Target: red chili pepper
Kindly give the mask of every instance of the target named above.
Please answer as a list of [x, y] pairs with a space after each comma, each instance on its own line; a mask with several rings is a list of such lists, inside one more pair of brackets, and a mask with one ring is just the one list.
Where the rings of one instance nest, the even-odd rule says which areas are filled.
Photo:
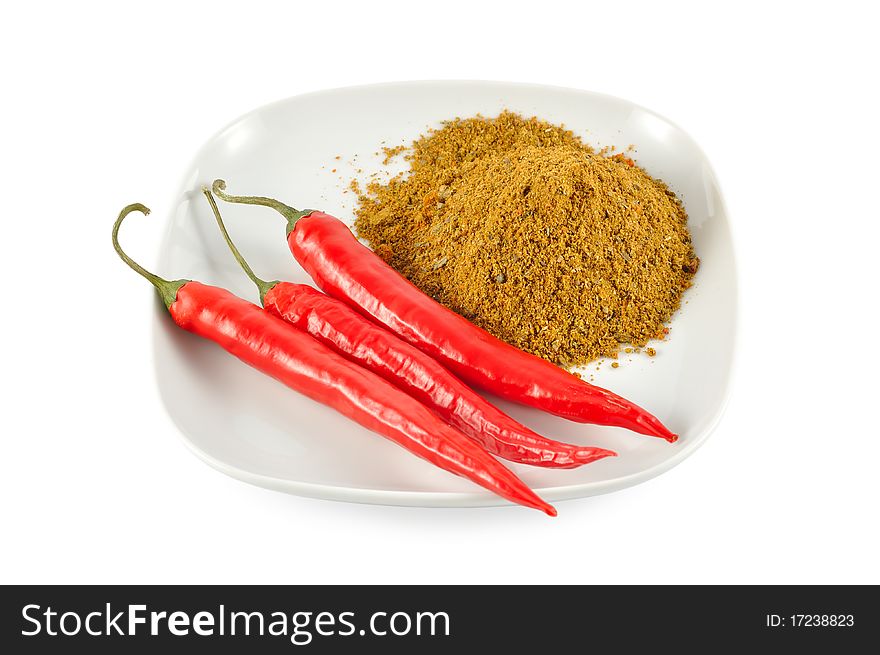
[[293, 255], [322, 290], [354, 307], [443, 364], [465, 381], [509, 400], [525, 404], [574, 421], [621, 427], [674, 442], [678, 438], [655, 417], [633, 403], [607, 390], [591, 385], [552, 363], [503, 342], [427, 296], [356, 239], [348, 227], [337, 218], [314, 210], [297, 210], [271, 198], [232, 196], [225, 193], [225, 181], [216, 180], [213, 192], [229, 202], [267, 206], [279, 211], [287, 220], [288, 245]]
[[555, 509], [541, 499], [509, 470], [463, 434], [445, 423], [420, 403], [373, 373], [351, 363], [310, 336], [223, 289], [187, 280], [165, 280], [145, 270], [124, 253], [118, 242], [118, 230], [125, 217], [133, 211], [150, 212], [144, 205], [132, 204], [123, 209], [113, 227], [113, 245], [122, 260], [155, 286], [175, 322], [184, 329], [213, 341], [246, 363], [316, 401], [331, 407], [363, 426], [382, 435], [441, 468], [464, 477], [511, 501], [555, 515]]
[[555, 468], [573, 468], [609, 456], [617, 456], [613, 451], [595, 447], [582, 447], [547, 439], [509, 417], [462, 382], [434, 359], [364, 317], [343, 303], [307, 285], [263, 280], [257, 277], [230, 238], [211, 192], [204, 189], [221, 232], [234, 257], [259, 290], [261, 302], [266, 310], [312, 336], [339, 354], [384, 378], [435, 411], [443, 419], [479, 443], [489, 452], [515, 462]]

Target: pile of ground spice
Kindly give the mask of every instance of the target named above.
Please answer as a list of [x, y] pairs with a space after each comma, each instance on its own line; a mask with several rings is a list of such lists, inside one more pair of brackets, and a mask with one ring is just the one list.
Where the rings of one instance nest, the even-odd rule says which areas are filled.
[[594, 151], [569, 130], [505, 111], [496, 118], [455, 119], [417, 139], [405, 152], [411, 171], [385, 182], [372, 182], [359, 197], [355, 230], [387, 262], [429, 295], [510, 344], [566, 367], [582, 364], [601, 356], [615, 356], [622, 343], [643, 346], [651, 339], [664, 337], [664, 325], [676, 309], [697, 268], [699, 262], [692, 248], [685, 209], [672, 192], [623, 155], [609, 156]]

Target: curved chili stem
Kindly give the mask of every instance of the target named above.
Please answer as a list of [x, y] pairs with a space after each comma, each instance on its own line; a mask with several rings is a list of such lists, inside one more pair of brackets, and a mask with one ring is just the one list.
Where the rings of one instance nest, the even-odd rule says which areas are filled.
[[202, 190], [210, 205], [217, 223], [226, 243], [231, 251], [235, 259], [250, 279], [257, 287], [259, 291], [261, 304], [263, 304], [264, 299], [269, 290], [279, 283], [279, 280], [267, 281], [257, 277], [247, 262], [243, 257], [231, 239], [210, 189], [205, 186]]
[[123, 221], [130, 213], [137, 211], [145, 215], [150, 214], [150, 209], [139, 203], [134, 203], [123, 208], [113, 226], [112, 235], [113, 246], [119, 256], [127, 265], [146, 279], [156, 288], [165, 305], [169, 309], [176, 299], [178, 290], [190, 281], [185, 279], [170, 281], [162, 278], [148, 271], [128, 256], [122, 249], [118, 240], [118, 232]]
[[218, 179], [213, 182], [212, 189], [213, 193], [225, 201], [231, 203], [259, 205], [274, 209], [283, 215], [288, 220], [287, 230], [287, 234], [293, 231], [297, 222], [302, 218], [316, 211], [311, 209], [305, 210], [298, 210], [279, 201], [271, 198], [259, 196], [236, 196], [225, 193], [226, 183], [223, 179]]

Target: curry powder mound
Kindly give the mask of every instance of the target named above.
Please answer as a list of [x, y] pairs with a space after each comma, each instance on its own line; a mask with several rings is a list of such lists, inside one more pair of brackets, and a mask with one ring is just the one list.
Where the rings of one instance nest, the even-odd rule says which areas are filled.
[[653, 178], [626, 156], [597, 153], [565, 128], [505, 112], [494, 118], [455, 119], [415, 141], [407, 150], [410, 172], [383, 183], [373, 181], [360, 196], [355, 225], [357, 233], [385, 260], [427, 294], [507, 342], [563, 366], [576, 366], [602, 356], [616, 356], [622, 343], [643, 346], [651, 339], [664, 337], [665, 327], [698, 267], [683, 206], [665, 184]]

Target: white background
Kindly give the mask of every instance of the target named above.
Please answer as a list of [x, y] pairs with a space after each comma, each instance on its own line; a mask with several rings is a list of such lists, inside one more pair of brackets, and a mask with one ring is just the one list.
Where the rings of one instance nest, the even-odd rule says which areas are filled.
[[[879, 583], [877, 513], [880, 450], [877, 317], [878, 188], [877, 18], [866, 3], [737, 3], [724, 10], [707, 3], [446, 2], [295, 3], [16, 3], [0, 23], [3, 99], [0, 103], [0, 242], [2, 246], [2, 409], [0, 582], [137, 582], [326, 583], [338, 582]], [[162, 217], [193, 153], [211, 134], [238, 115], [277, 98], [330, 87], [383, 81], [433, 78], [498, 79], [570, 86], [622, 96], [678, 122], [704, 147], [728, 196], [741, 276], [741, 338], [733, 396], [722, 424], [698, 453], [658, 479], [608, 496], [561, 503], [557, 520], [515, 508], [435, 510], [352, 505], [292, 497], [245, 485], [211, 469], [187, 452], [157, 397], [149, 335], [151, 289], [122, 266], [110, 248], [109, 227], [122, 205], [140, 200]], [[129, 251], [149, 266], [156, 261], [161, 225], [145, 219], [128, 224]]]

